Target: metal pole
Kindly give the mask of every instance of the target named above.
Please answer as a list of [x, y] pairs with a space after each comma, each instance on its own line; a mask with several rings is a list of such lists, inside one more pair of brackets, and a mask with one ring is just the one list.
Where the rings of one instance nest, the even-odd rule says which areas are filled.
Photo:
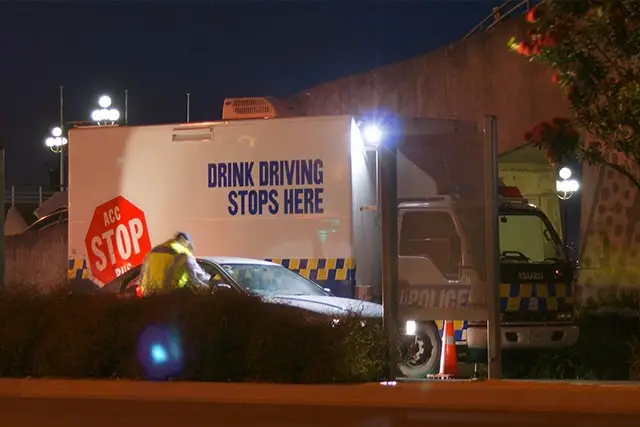
[[64, 88], [62, 84], [60, 87], [60, 125], [61, 129], [63, 129], [64, 121]]
[[376, 202], [376, 206], [378, 210], [379, 213], [380, 211], [380, 179], [379, 154], [379, 150], [375, 150], [375, 186]]
[[124, 90], [125, 96], [124, 117], [125, 126], [128, 125], [128, 90], [126, 89]]
[[[60, 145], [60, 191], [64, 190], [65, 177], [64, 166], [64, 145]], [[60, 128], [63, 132], [62, 137], [64, 137], [64, 90], [62, 84], [60, 87]]]
[[190, 121], [190, 93], [186, 93], [186, 122], [189, 123]]
[[487, 305], [488, 317], [487, 327], [488, 349], [488, 379], [498, 379], [502, 378], [501, 347], [500, 300], [499, 290], [500, 276], [499, 241], [498, 236], [498, 187], [499, 183], [498, 176], [498, 147], [497, 118], [493, 116], [486, 116], [484, 124], [484, 134], [485, 204], [485, 251], [487, 255], [486, 262]]
[[[1, 237], [0, 242], [0, 290], [4, 290], [6, 286], [5, 279], [5, 239]], [[3, 191], [4, 195], [5, 185], [5, 168], [4, 151], [4, 147], [0, 147], [0, 187]], [[0, 215], [0, 226], [3, 231], [5, 227], [5, 200], [3, 196], [0, 202], [2, 215]]]
[[389, 380], [397, 378], [398, 360], [398, 307], [399, 303], [398, 294], [399, 271], [398, 260], [398, 233], [397, 190], [397, 147], [380, 146], [379, 151], [380, 200], [379, 198], [381, 226], [382, 246], [382, 289], [383, 311], [383, 323], [389, 339], [389, 361], [390, 365]]
[[562, 214], [563, 218], [561, 219], [562, 223], [563, 231], [563, 238], [565, 246], [568, 248], [569, 244], [568, 235], [568, 199], [566, 200], [561, 200], [560, 203], [562, 206]]

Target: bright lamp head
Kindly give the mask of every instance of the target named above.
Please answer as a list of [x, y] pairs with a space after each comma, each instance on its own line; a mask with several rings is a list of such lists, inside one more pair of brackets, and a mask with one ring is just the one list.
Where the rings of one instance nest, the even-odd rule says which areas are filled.
[[110, 107], [112, 102], [110, 97], [105, 95], [99, 98], [98, 103], [100, 107], [105, 109]]
[[62, 129], [59, 127], [54, 127], [51, 132], [54, 138], [55, 137], [60, 137], [62, 134]]
[[579, 191], [580, 185], [578, 181], [574, 179], [566, 180], [567, 179], [560, 181], [556, 181], [556, 189], [558, 192], [565, 193], [574, 193], [578, 191]]
[[564, 167], [559, 170], [559, 177], [564, 180], [568, 180], [571, 176], [572, 175], [572, 171], [567, 167]]
[[120, 115], [119, 111], [116, 109], [110, 109], [108, 110], [107, 111], [107, 116], [109, 121], [113, 121], [114, 122], [118, 120], [120, 116]]
[[380, 144], [382, 137], [382, 131], [377, 125], [371, 124], [365, 126], [363, 132], [363, 137], [365, 141], [369, 144], [376, 146]]

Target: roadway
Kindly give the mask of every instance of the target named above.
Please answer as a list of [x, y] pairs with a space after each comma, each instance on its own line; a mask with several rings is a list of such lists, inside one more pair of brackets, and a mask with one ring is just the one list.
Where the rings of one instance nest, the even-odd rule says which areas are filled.
[[59, 398], [55, 399], [0, 397], [0, 418], [3, 426], [20, 427], [72, 427], [84, 425], [94, 427], [125, 427], [129, 426], [170, 427], [228, 426], [249, 427], [466, 427], [534, 426], [557, 427], [602, 427], [638, 427], [638, 415], [607, 415], [568, 413], [563, 411], [549, 412], [485, 412], [443, 411], [408, 409], [353, 407], [309, 407], [251, 404], [247, 405], [200, 402], [177, 402]]

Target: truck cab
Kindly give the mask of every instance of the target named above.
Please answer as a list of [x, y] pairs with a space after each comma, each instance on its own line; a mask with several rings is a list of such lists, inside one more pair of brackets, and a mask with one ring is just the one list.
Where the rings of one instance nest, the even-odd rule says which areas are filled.
[[[499, 287], [502, 345], [502, 349], [562, 348], [574, 345], [578, 337], [578, 329], [573, 322], [573, 270], [564, 245], [545, 214], [526, 200], [516, 187], [506, 187], [501, 181], [498, 226], [500, 258]], [[413, 267], [405, 262], [403, 270], [403, 258], [418, 258], [429, 260], [433, 268], [422, 268], [422, 273], [431, 276], [425, 281], [435, 284], [476, 286], [481, 281], [476, 267], [484, 262], [482, 249], [473, 243], [484, 239], [483, 209], [460, 208], [453, 197], [447, 195], [431, 197], [423, 200], [402, 201], [398, 206], [399, 234], [400, 278], [413, 273], [405, 270]], [[417, 377], [434, 372], [438, 365], [442, 322], [431, 323], [422, 321], [415, 329], [415, 335], [406, 337], [414, 349], [406, 354], [410, 360], [402, 368], [406, 376]], [[487, 346], [486, 322], [454, 321], [456, 344], [464, 349], [460, 353], [469, 355], [469, 350], [485, 350]]]

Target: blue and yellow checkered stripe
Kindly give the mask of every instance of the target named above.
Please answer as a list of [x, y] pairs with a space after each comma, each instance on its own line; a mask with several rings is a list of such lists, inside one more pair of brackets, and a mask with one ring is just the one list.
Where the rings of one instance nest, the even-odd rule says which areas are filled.
[[265, 260], [267, 261], [279, 264], [317, 283], [322, 286], [331, 290], [336, 296], [349, 297], [353, 297], [355, 284], [355, 260], [351, 258], [274, 258]]
[[[275, 259], [266, 259], [266, 261], [277, 263], [331, 290], [336, 296], [353, 297], [355, 282], [355, 261], [351, 258], [279, 258]], [[82, 259], [68, 259], [68, 279], [89, 279], [89, 269], [86, 260]]]
[[[454, 340], [458, 343], [466, 342], [467, 336], [467, 321], [455, 320], [454, 323]], [[443, 335], [444, 323], [443, 321], [435, 321], [437, 327], [439, 331], [441, 336]]]
[[[500, 286], [500, 308], [501, 312], [508, 312], [529, 311], [532, 307], [532, 302], [534, 302], [533, 307], [537, 307], [537, 311], [543, 312], [552, 311], [556, 311], [565, 304], [569, 304], [573, 302], [573, 298], [572, 287], [564, 283], [551, 283], [502, 283]], [[531, 301], [534, 299], [538, 301]]]
[[86, 260], [82, 259], [68, 259], [68, 277], [70, 280], [89, 279], [89, 269]]

